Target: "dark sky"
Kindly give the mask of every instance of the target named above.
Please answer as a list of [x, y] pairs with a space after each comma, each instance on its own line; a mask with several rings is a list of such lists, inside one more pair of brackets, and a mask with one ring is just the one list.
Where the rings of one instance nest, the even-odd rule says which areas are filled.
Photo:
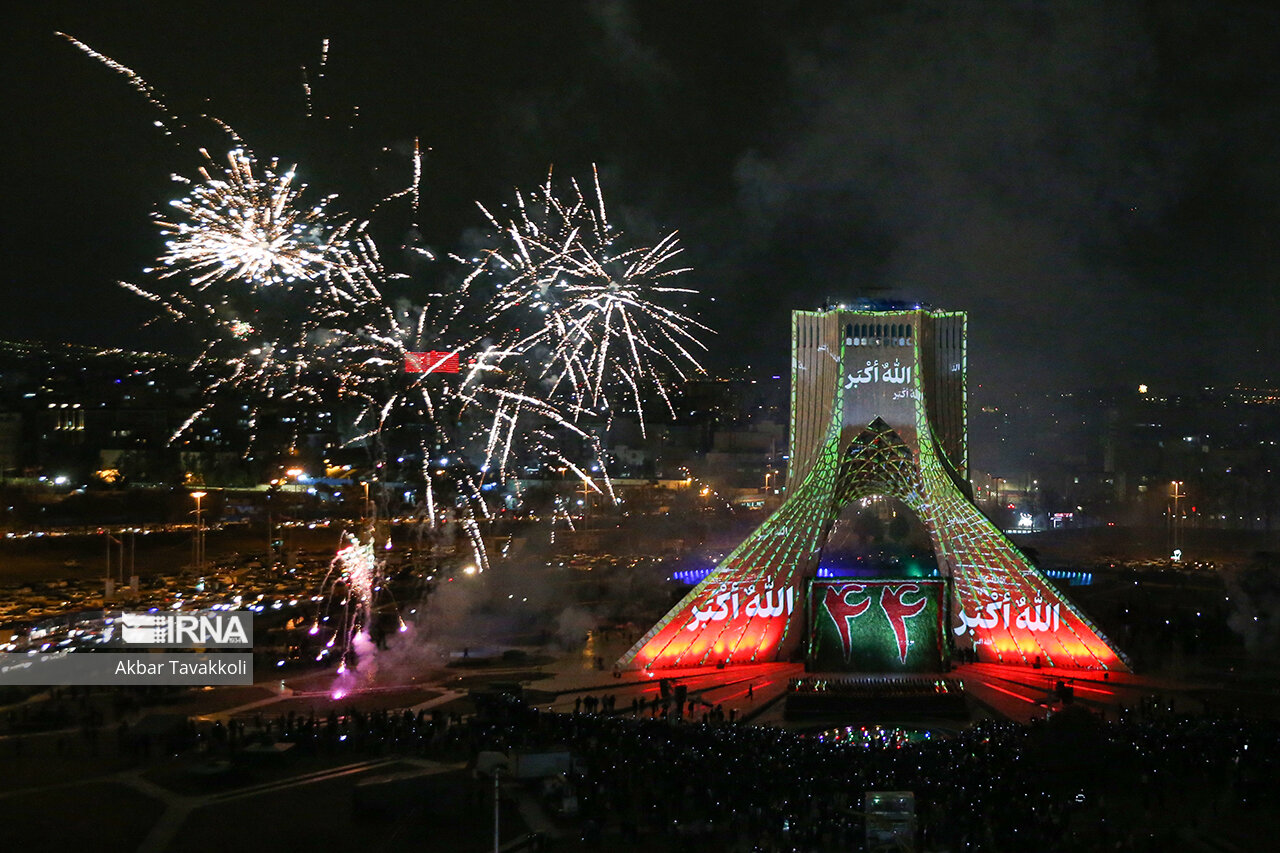
[[[790, 310], [872, 292], [970, 311], [970, 378], [979, 395], [1145, 381], [1160, 389], [1277, 380], [1280, 274], [1280, 15], [1270, 3], [1126, 2], [582, 2], [494, 3], [344, 4], [339, 14], [320, 4], [125, 3], [25, 4], [4, 21], [5, 297], [0, 336], [144, 347], [157, 340], [138, 330], [149, 308], [113, 284], [139, 279], [158, 243], [147, 214], [176, 195], [169, 172], [195, 173], [195, 143], [225, 151], [225, 138], [196, 120], [178, 148], [151, 125], [156, 115], [125, 81], [53, 35], [63, 29], [142, 74], [187, 119], [205, 109], [234, 125], [261, 157], [280, 156], [317, 191], [340, 193], [340, 207], [355, 212], [406, 178], [408, 145], [416, 134], [432, 150], [425, 162], [422, 234], [434, 248], [457, 248], [481, 221], [472, 202], [502, 203], [516, 186], [535, 186], [552, 163], [565, 179], [599, 163], [614, 216], [636, 235], [679, 229], [713, 337], [708, 365], [784, 367]], [[322, 37], [332, 39], [326, 78], [315, 82], [317, 111], [335, 118], [305, 120], [299, 66], [316, 64]], [[409, 221], [390, 219], [391, 244]]]

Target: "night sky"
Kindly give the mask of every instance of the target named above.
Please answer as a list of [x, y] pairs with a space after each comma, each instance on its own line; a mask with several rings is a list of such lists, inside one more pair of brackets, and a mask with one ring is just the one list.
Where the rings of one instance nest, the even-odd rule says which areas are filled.
[[[114, 285], [120, 279], [140, 281], [159, 244], [147, 214], [177, 195], [169, 173], [195, 174], [200, 143], [220, 157], [227, 140], [197, 115], [204, 109], [232, 124], [262, 159], [278, 155], [318, 192], [339, 192], [338, 208], [357, 214], [407, 179], [412, 137], [427, 145], [420, 240], [439, 250], [460, 249], [483, 221], [473, 201], [496, 206], [547, 174], [586, 177], [597, 162], [615, 220], [639, 239], [678, 229], [694, 271], [684, 281], [704, 293], [692, 306], [720, 334], [708, 340], [712, 370], [749, 364], [780, 373], [786, 362], [790, 310], [863, 295], [913, 299], [970, 311], [970, 380], [976, 396], [1147, 382], [1157, 390], [1278, 380], [1280, 286], [1280, 12], [1268, 3], [983, 2], [979, 3], [584, 2], [572, 3], [456, 3], [350, 4], [332, 15], [320, 4], [34, 4], [8, 12], [3, 31], [5, 71], [5, 299], [0, 336], [144, 348], [165, 345], [164, 334], [139, 329], [150, 307]], [[157, 115], [122, 79], [54, 35], [63, 30], [141, 73], [192, 126], [176, 146], [151, 125]], [[299, 68], [316, 66], [323, 37], [331, 38], [327, 75], [313, 82], [317, 117], [306, 119]], [[411, 222], [402, 210], [375, 222], [380, 244], [392, 259]]]

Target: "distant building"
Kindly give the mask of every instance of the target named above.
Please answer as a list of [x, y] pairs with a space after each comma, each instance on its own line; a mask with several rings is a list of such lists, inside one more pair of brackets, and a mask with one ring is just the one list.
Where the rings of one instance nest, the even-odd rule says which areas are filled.
[[983, 438], [979, 457], [987, 469], [974, 475], [980, 500], [995, 513], [1031, 512], [1040, 524], [1047, 524], [1055, 514], [1073, 513], [1073, 524], [1167, 525], [1174, 514], [1188, 527], [1273, 530], [1280, 526], [1280, 390], [1254, 387], [1202, 388], [1192, 393], [1164, 394], [1145, 388], [1097, 389], [1069, 394], [1023, 395], [1008, 410], [985, 406], [974, 413], [975, 433]]

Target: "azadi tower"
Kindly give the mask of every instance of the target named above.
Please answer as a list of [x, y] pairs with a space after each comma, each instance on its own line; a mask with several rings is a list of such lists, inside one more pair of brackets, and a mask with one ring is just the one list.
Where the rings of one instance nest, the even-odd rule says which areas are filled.
[[980, 661], [1059, 668], [1127, 671], [1127, 662], [1091, 622], [1032, 565], [972, 502], [968, 467], [966, 395], [966, 314], [900, 303], [874, 302], [851, 309], [793, 312], [790, 459], [785, 502], [620, 659], [619, 667], [651, 670], [797, 659], [809, 628], [806, 590], [843, 508], [873, 495], [896, 499], [917, 516], [931, 539], [939, 575], [948, 582], [943, 628], [952, 649], [972, 649]]

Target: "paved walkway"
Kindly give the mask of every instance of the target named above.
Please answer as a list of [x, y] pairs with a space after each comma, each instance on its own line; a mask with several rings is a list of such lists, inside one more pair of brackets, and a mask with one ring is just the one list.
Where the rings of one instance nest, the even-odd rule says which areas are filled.
[[999, 715], [1021, 723], [1044, 716], [1063, 706], [1055, 691], [1059, 681], [1072, 687], [1075, 702], [1114, 720], [1122, 709], [1135, 707], [1144, 699], [1154, 699], [1188, 713], [1196, 713], [1202, 710], [1200, 701], [1190, 695], [1198, 685], [1177, 683], [1163, 678], [1121, 673], [1044, 669], [986, 664], [970, 664], [956, 667], [950, 675], [964, 681], [966, 693]]
[[192, 812], [203, 807], [222, 804], [245, 798], [261, 796], [302, 786], [359, 775], [394, 764], [411, 764], [436, 773], [456, 770], [459, 766], [398, 756], [357, 762], [228, 791], [196, 796], [178, 794], [145, 778], [142, 770], [126, 771], [115, 779], [165, 804], [165, 809], [147, 836], [138, 848], [138, 853], [163, 853], [168, 850]]
[[[449, 667], [437, 678], [413, 685], [413, 689], [427, 687], [440, 694], [408, 706], [413, 712], [433, 710], [464, 699], [476, 680], [520, 679], [530, 705], [546, 710], [569, 713], [583, 708], [588, 697], [614, 696], [615, 714], [654, 716], [660, 713], [653, 700], [661, 695], [660, 681], [683, 685], [694, 704], [693, 718], [718, 706], [729, 719], [766, 724], [782, 724], [782, 700], [789, 679], [804, 675], [802, 665], [780, 663], [739, 665], [718, 669], [692, 668], [662, 671], [658, 674], [636, 671], [613, 672], [612, 663], [630, 646], [628, 639], [591, 637], [580, 651], [562, 654], [541, 665], [478, 666], [464, 670]], [[1192, 712], [1200, 704], [1186, 693], [1196, 687], [1128, 673], [1101, 673], [1001, 666], [990, 663], [957, 666], [949, 675], [963, 681], [968, 695], [991, 714], [1023, 722], [1043, 717], [1062, 704], [1054, 691], [1059, 680], [1071, 686], [1077, 703], [1111, 716], [1152, 696]], [[276, 695], [204, 715], [203, 719], [224, 721], [256, 711], [270, 715], [272, 706], [286, 699], [314, 698], [318, 705], [342, 707], [342, 700], [333, 701], [324, 689], [298, 692], [275, 680], [258, 684]], [[384, 686], [350, 691], [345, 698], [395, 693], [398, 687]], [[468, 687], [451, 686], [460, 676], [468, 678]], [[309, 686], [319, 686], [318, 676], [308, 676]], [[528, 678], [531, 670], [543, 677]]]
[[[697, 702], [695, 716], [716, 706], [740, 720], [752, 720], [784, 694], [788, 679], [802, 673], [801, 665], [774, 663], [730, 666], [724, 669], [690, 668], [664, 671], [659, 675], [628, 670], [615, 675], [611, 665], [630, 645], [623, 639], [603, 640], [591, 637], [581, 651], [561, 654], [541, 665], [481, 666], [466, 669], [450, 668], [433, 678], [402, 689], [428, 688], [439, 695], [407, 707], [414, 712], [435, 709], [466, 698], [475, 679], [498, 682], [520, 679], [530, 705], [541, 709], [567, 713], [580, 709], [586, 697], [616, 696], [615, 712], [631, 714], [633, 700], [643, 705], [642, 714], [654, 714], [652, 700], [661, 694], [660, 681], [684, 684], [688, 699]], [[274, 705], [286, 700], [313, 698], [318, 706], [339, 709], [354, 697], [392, 694], [402, 688], [389, 685], [348, 691], [341, 700], [333, 700], [326, 689], [297, 691], [278, 680], [261, 681], [256, 686], [273, 691], [274, 695], [232, 707], [197, 715], [202, 720], [227, 722], [232, 718], [258, 711], [270, 717]], [[304, 682], [311, 688], [324, 683], [312, 674]], [[451, 686], [461, 675], [471, 683], [466, 687]], [[537, 672], [542, 677], [528, 678], [530, 671]]]

